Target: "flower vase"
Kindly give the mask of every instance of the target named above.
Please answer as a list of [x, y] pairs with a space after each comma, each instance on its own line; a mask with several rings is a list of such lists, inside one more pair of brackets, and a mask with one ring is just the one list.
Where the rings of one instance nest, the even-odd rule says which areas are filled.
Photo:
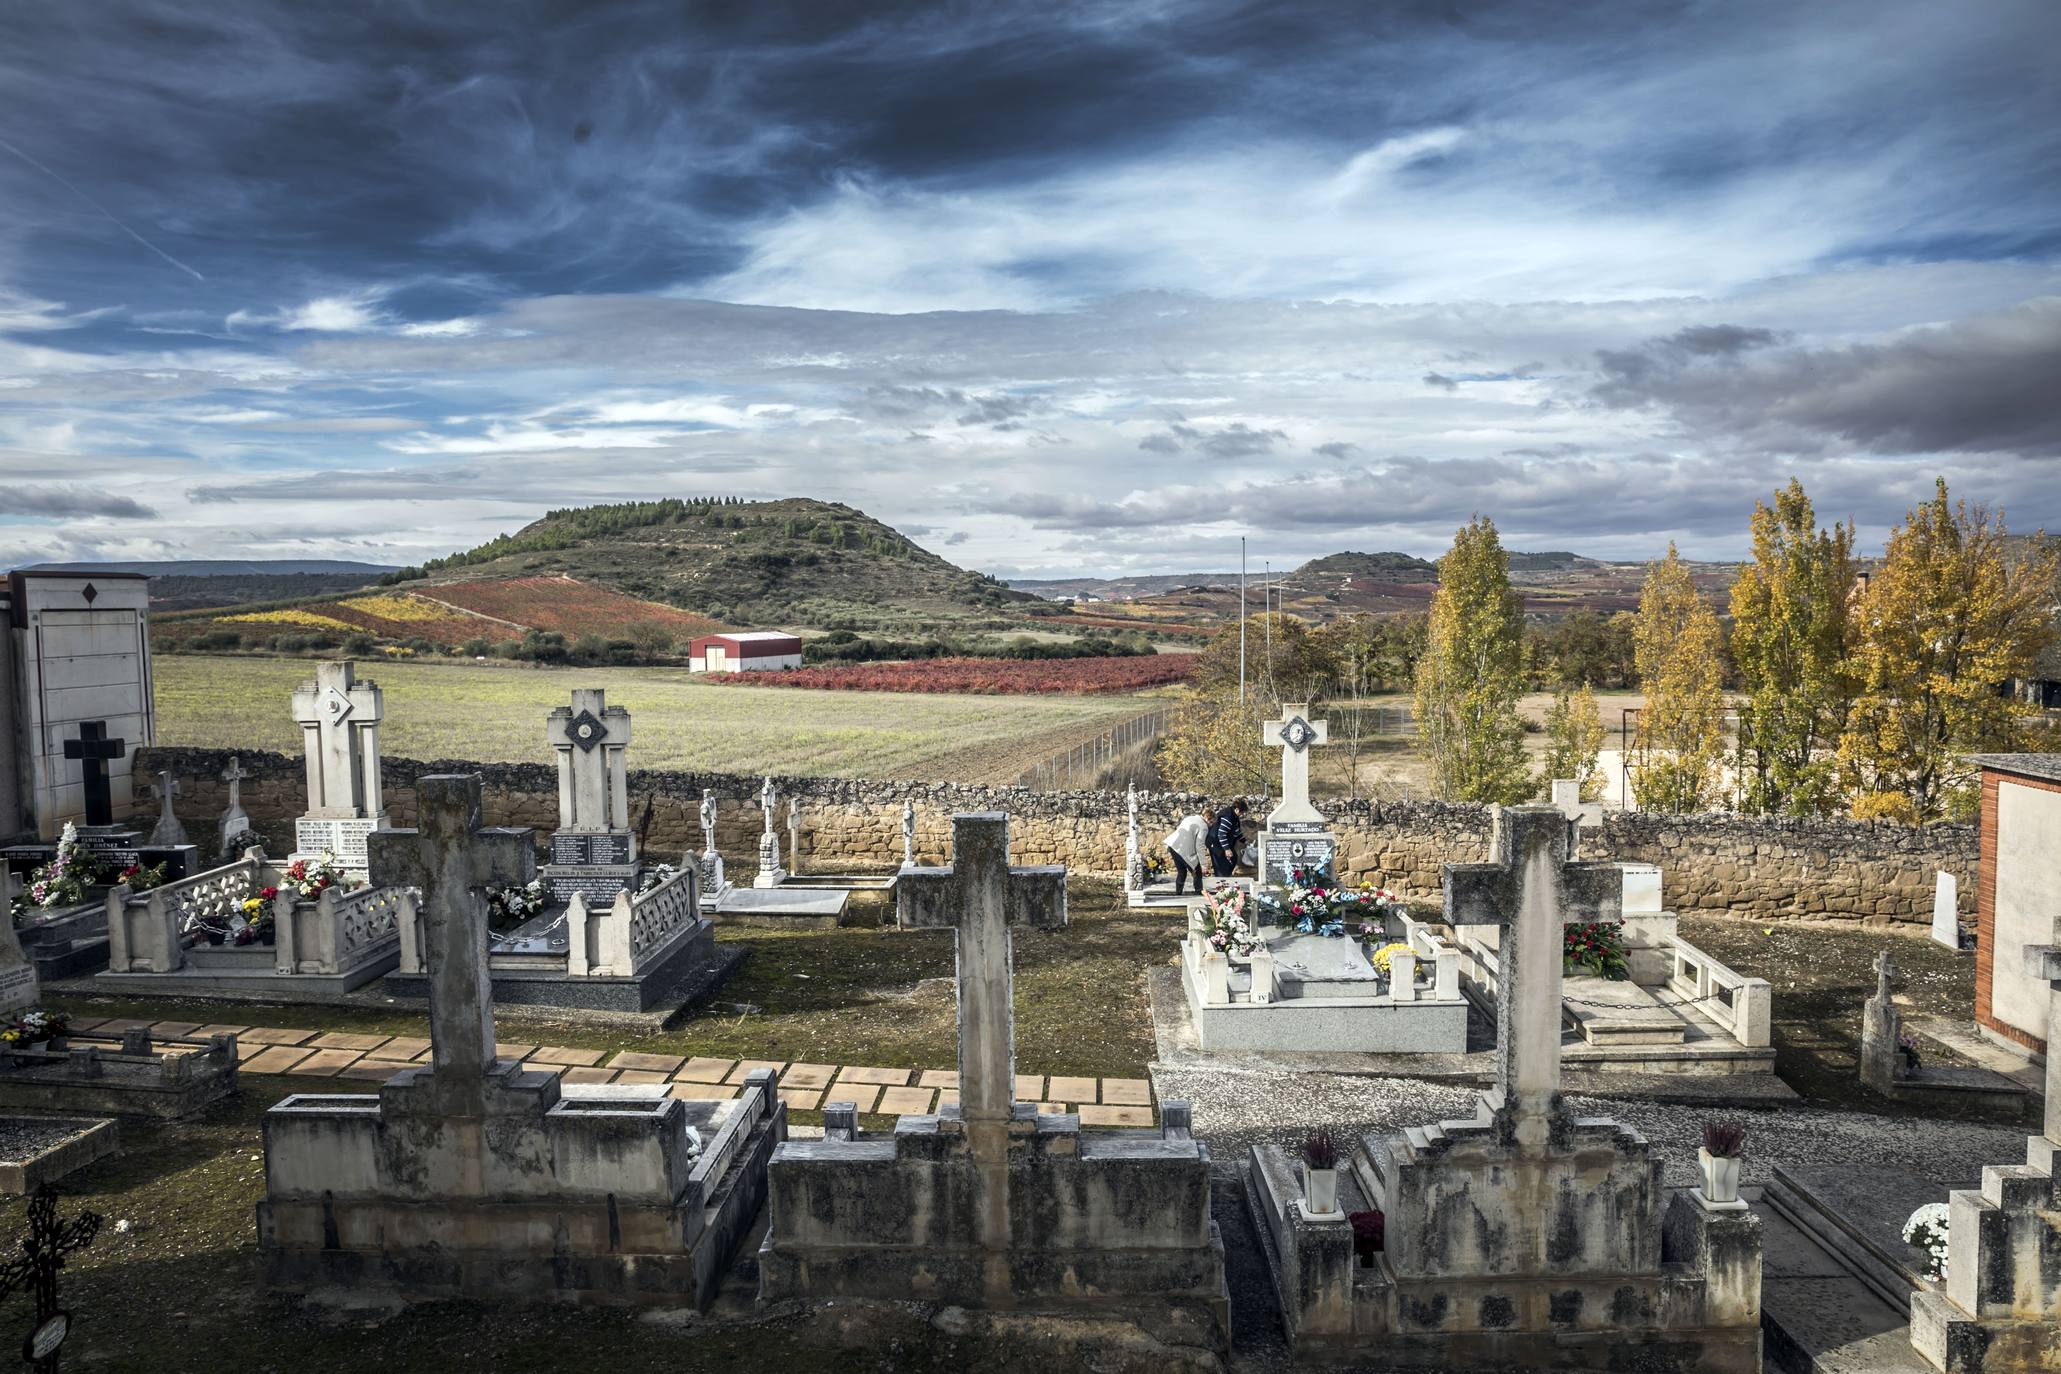
[[269, 923], [259, 929], [258, 936], [259, 943], [265, 946], [273, 946], [276, 942], [276, 927]]
[[50, 1052], [57, 1053], [69, 1052], [69, 1039], [68, 1034], [58, 1034], [52, 1036], [47, 1042], [46, 1047]]
[[1304, 1165], [1304, 1178], [1306, 1202], [1311, 1215], [1331, 1215], [1338, 1212], [1337, 1191], [1337, 1169], [1317, 1169]]
[[1699, 1148], [1698, 1157], [1703, 1180], [1702, 1193], [1705, 1200], [1715, 1204], [1730, 1204], [1739, 1202], [1740, 1159], [1735, 1156], [1712, 1156], [1707, 1149]]

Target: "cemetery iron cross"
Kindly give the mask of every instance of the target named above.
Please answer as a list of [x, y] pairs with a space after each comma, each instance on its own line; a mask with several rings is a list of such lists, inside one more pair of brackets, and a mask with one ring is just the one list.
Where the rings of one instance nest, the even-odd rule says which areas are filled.
[[106, 826], [112, 824], [112, 803], [106, 764], [125, 755], [126, 741], [121, 738], [107, 738], [105, 722], [91, 721], [80, 723], [78, 738], [64, 742], [63, 757], [81, 762], [86, 824], [90, 826]]
[[1573, 862], [1573, 826], [1556, 807], [1533, 805], [1497, 809], [1493, 862], [1443, 866], [1444, 913], [1449, 925], [1496, 925], [1508, 932], [1498, 947], [1496, 1087], [1488, 1098], [1492, 1109], [1514, 1113], [1520, 1142], [1541, 1143], [1558, 1098], [1561, 1050], [1561, 985], [1566, 923], [1616, 920], [1622, 912], [1622, 869], [1616, 864]]
[[1064, 866], [1011, 866], [1008, 861], [1008, 817], [1004, 812], [954, 814], [952, 866], [903, 868], [896, 883], [898, 925], [903, 929], [950, 928], [955, 930], [960, 1114], [967, 1122], [1007, 1122], [1013, 1114], [1014, 1088], [1011, 924], [1061, 929], [1067, 922]]
[[481, 827], [481, 780], [478, 774], [423, 776], [417, 784], [417, 829], [380, 829], [368, 836], [369, 877], [373, 886], [408, 886], [420, 889], [431, 1026], [433, 1079], [453, 1106], [484, 1103], [484, 1078], [493, 1064], [494, 1040], [484, 894], [488, 887], [526, 885], [537, 873], [530, 829]]
[[50, 1323], [62, 1313], [57, 1304], [57, 1271], [64, 1266], [66, 1254], [90, 1245], [103, 1221], [101, 1215], [86, 1210], [68, 1222], [57, 1221], [57, 1193], [47, 1181], [39, 1188], [28, 1207], [29, 1235], [20, 1242], [21, 1254], [0, 1266], [0, 1297], [5, 1297], [27, 1283], [33, 1286], [36, 1325], [24, 1352], [44, 1347], [46, 1334], [55, 1336], [48, 1343], [48, 1352], [33, 1360], [32, 1367], [40, 1374], [55, 1374], [59, 1367], [59, 1350], [69, 1320], [53, 1328]]

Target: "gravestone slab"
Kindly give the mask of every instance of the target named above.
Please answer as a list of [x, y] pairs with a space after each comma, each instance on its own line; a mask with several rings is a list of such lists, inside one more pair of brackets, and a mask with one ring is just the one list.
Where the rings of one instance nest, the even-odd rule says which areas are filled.
[[[0, 920], [0, 1018], [35, 1005], [39, 998], [39, 984], [35, 969], [24, 954], [11, 919]], [[22, 880], [10, 870], [0, 869], [0, 918], [9, 912]]]
[[1299, 867], [1335, 872], [1336, 838], [1323, 822], [1290, 821], [1270, 823], [1263, 834], [1261, 882], [1271, 885], [1287, 885], [1294, 870]]
[[1373, 996], [1380, 977], [1357, 940], [1291, 933], [1267, 941], [1276, 964], [1276, 975], [1285, 996], [1312, 998]]
[[1930, 935], [1934, 943], [1957, 951], [1961, 949], [1960, 923], [1958, 913], [1958, 883], [1954, 874], [1939, 870], [1936, 874], [1933, 912]]

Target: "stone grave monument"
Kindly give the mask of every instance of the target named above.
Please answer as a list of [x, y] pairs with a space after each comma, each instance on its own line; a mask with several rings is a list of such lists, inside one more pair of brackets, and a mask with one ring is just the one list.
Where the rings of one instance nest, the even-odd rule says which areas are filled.
[[[36, 970], [25, 954], [11, 920], [0, 921], [0, 1020], [10, 1019], [17, 1013], [38, 1004], [40, 990]], [[0, 866], [0, 915], [9, 912], [22, 880], [10, 870]]]
[[573, 690], [571, 704], [553, 709], [547, 720], [547, 739], [557, 756], [559, 788], [559, 826], [549, 839], [550, 860], [539, 873], [550, 896], [563, 903], [577, 894], [590, 906], [602, 906], [635, 883], [638, 872], [636, 837], [629, 820], [626, 763], [632, 721], [626, 708], [607, 706], [603, 689], [583, 688]]
[[[1760, 1370], [1761, 1222], [1743, 1207], [1661, 1187], [1661, 1162], [1639, 1134], [1607, 1118], [1577, 1118], [1559, 1096], [1563, 924], [1616, 917], [1623, 881], [1615, 866], [1572, 861], [1571, 825], [1556, 807], [1530, 806], [1500, 811], [1494, 863], [1445, 866], [1448, 919], [1505, 929], [1497, 1006], [1496, 1079], [1472, 1120], [1433, 1123], [1390, 1136], [1369, 1133], [1353, 1152], [1338, 1211], [1316, 1212], [1278, 1145], [1255, 1145], [1247, 1167], [1248, 1194], [1296, 1354], [1458, 1370], [1477, 1367], [1576, 1370], [1624, 1367], [1753, 1374]], [[1356, 1208], [1384, 1213], [1386, 1247], [1360, 1265], [1349, 1216]]]
[[[1944, 1284], [1914, 1292], [1911, 1308], [1911, 1343], [1922, 1358], [1948, 1374], [2010, 1374], [2061, 1367], [2061, 1167], [2061, 1054], [2050, 1052], [2046, 1057], [2043, 1132], [2029, 1138], [2025, 1164], [1985, 1167], [1979, 1190], [1950, 1192], [1948, 1264]], [[1999, 960], [2015, 952], [2026, 976], [2048, 985], [2050, 1026], [2061, 1023], [2061, 945], [2047, 944], [1994, 952]]]
[[1228, 1345], [1229, 1311], [1221, 1241], [1210, 1215], [1209, 1150], [1191, 1136], [1186, 1103], [1163, 1102], [1161, 1132], [1083, 1132], [1077, 1115], [1042, 1115], [1014, 1098], [1011, 926], [1063, 927], [1066, 917], [1064, 868], [1010, 866], [1005, 814], [955, 815], [951, 867], [904, 869], [896, 889], [898, 922], [904, 927], [954, 929], [958, 1007], [958, 1100], [933, 1115], [904, 1116], [890, 1138], [857, 1131], [852, 1104], [826, 1107], [826, 1138], [780, 1145], [769, 1168], [767, 1233], [760, 1252], [760, 1300], [923, 1302], [1032, 1315], [1130, 1320], [1167, 1344], [1222, 1352]]
[[0, 581], [0, 843], [54, 841], [67, 820], [84, 827], [104, 827], [132, 813], [131, 759], [135, 749], [152, 741], [154, 726], [148, 622], [148, 579], [134, 574], [21, 570]]
[[[701, 890], [704, 901], [712, 904], [720, 901], [730, 888], [724, 870], [724, 862], [716, 844], [717, 803], [713, 789], [704, 788], [698, 814], [704, 840], [704, 849], [697, 861], [701, 877]], [[682, 867], [691, 866], [684, 861]]]
[[357, 680], [351, 660], [318, 663], [315, 678], [301, 685], [292, 695], [292, 717], [302, 728], [309, 808], [296, 822], [294, 849], [288, 861], [334, 853], [339, 868], [362, 877], [367, 869], [366, 835], [386, 824], [380, 771], [379, 730], [383, 715], [383, 696], [375, 682]]
[[788, 876], [781, 864], [780, 844], [775, 831], [775, 816], [777, 797], [771, 777], [765, 776], [759, 794], [759, 804], [763, 819], [763, 829], [759, 844], [759, 870], [753, 881], [753, 887], [762, 889], [778, 887]]
[[916, 868], [915, 848], [916, 815], [913, 801], [905, 799], [902, 807], [900, 823], [903, 857], [899, 867], [903, 870]]
[[1330, 870], [1334, 864], [1337, 841], [1309, 797], [1309, 749], [1328, 742], [1328, 722], [1307, 720], [1307, 703], [1284, 704], [1281, 720], [1263, 723], [1263, 742], [1282, 751], [1282, 798], [1270, 811], [1261, 834], [1259, 881], [1262, 885], [1285, 885], [1296, 867]]
[[2029, 1093], [2013, 1079], [1978, 1066], [1924, 1064], [1920, 1041], [1906, 1033], [1892, 993], [1897, 970], [1887, 949], [1879, 951], [1873, 965], [1877, 980], [1875, 992], [1864, 1005], [1859, 1063], [1860, 1080], [1882, 1096], [1936, 1110], [1955, 1111], [1971, 1108], [2007, 1112], [2020, 1111]]
[[226, 857], [235, 850], [241, 837], [253, 833], [253, 825], [241, 802], [240, 787], [242, 780], [250, 775], [241, 768], [240, 759], [233, 756], [220, 778], [228, 787], [227, 803], [218, 825], [218, 855]]
[[1935, 943], [1958, 952], [1963, 948], [1958, 903], [1958, 881], [1955, 875], [1940, 869], [1936, 874], [1933, 912], [1929, 936]]
[[685, 1101], [658, 1087], [599, 1085], [563, 1089], [556, 1074], [497, 1059], [485, 925], [485, 888], [526, 882], [536, 871], [530, 831], [481, 828], [478, 776], [425, 776], [418, 785], [418, 830], [380, 830], [369, 843], [375, 881], [420, 890], [431, 1009], [432, 1062], [396, 1073], [376, 1095], [291, 1094], [267, 1113], [264, 1125], [266, 1196], [258, 1207], [259, 1268], [268, 1287], [328, 1300], [402, 1303], [460, 1296], [496, 1301], [545, 1298], [583, 1303], [707, 1306], [727, 1261], [763, 1199], [766, 1158], [786, 1131], [773, 1070], [755, 1071], [734, 1101]]

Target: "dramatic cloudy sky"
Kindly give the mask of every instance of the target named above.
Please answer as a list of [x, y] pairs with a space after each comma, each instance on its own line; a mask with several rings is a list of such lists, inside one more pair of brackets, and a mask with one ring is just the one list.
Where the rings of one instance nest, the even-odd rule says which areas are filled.
[[1872, 541], [1943, 473], [1959, 494], [2005, 507], [2014, 528], [2061, 525], [2061, 13], [2054, 0], [1779, 0], [1236, 4], [1166, 0], [913, 5], [711, 0], [604, 5], [98, 1], [6, 7], [0, 40], [0, 560], [186, 556], [423, 558], [517, 527], [547, 507], [664, 495], [813, 495], [856, 503], [959, 561], [1000, 573], [1226, 568], [1242, 532], [1276, 566], [1343, 547], [1437, 552], [1472, 510], [1494, 514], [1511, 545], [1643, 558], [1673, 539], [1700, 557], [1738, 554], [1751, 501], [1797, 473], [1829, 516], [1854, 517]]

